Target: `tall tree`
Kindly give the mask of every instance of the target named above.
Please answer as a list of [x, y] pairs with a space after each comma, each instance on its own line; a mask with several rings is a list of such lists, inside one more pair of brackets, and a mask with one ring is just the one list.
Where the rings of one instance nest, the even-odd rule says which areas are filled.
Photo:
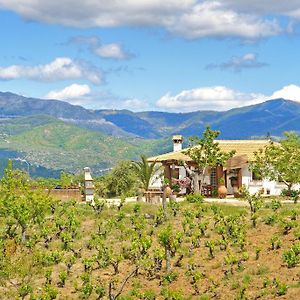
[[[196, 164], [197, 168], [192, 177], [194, 182], [194, 193], [201, 193], [202, 187], [204, 180], [208, 167], [214, 167], [222, 165], [231, 157], [234, 155], [235, 151], [225, 152], [221, 151], [219, 144], [214, 140], [220, 135], [220, 131], [213, 130], [208, 126], [204, 132], [202, 137], [200, 138], [197, 136], [190, 138], [190, 147], [183, 152], [191, 157]], [[187, 169], [189, 173], [193, 173], [192, 169]], [[199, 178], [200, 184], [197, 183]]]
[[264, 148], [255, 153], [255, 159], [251, 165], [251, 169], [255, 172], [259, 174], [264, 178], [273, 180], [285, 183], [289, 192], [290, 192], [294, 184], [300, 183], [300, 137], [296, 133], [292, 132], [284, 132], [285, 138], [278, 143], [272, 141]]
[[157, 166], [155, 161], [151, 163], [148, 162], [146, 156], [142, 155], [140, 156], [141, 160], [139, 161], [133, 161], [132, 164], [134, 170], [137, 176], [141, 182], [142, 186], [145, 191], [148, 190], [150, 183], [150, 181], [155, 172], [156, 170], [157, 172]]

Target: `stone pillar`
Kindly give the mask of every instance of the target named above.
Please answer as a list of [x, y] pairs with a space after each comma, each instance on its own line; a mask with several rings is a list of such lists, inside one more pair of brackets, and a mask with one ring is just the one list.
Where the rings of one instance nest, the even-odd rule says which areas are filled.
[[92, 179], [90, 168], [86, 167], [85, 169], [84, 167], [84, 171], [85, 189], [85, 201], [93, 203], [94, 201], [94, 190], [93, 177]]

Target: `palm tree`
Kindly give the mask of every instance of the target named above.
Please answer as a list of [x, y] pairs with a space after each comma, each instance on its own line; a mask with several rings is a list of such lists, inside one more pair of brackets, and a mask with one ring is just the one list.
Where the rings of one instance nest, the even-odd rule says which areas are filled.
[[145, 191], [147, 191], [148, 190], [151, 178], [153, 175], [157, 170], [157, 168], [155, 168], [156, 164], [156, 162], [148, 163], [146, 156], [142, 155], [141, 156], [141, 161], [133, 161], [132, 164], [134, 170], [136, 174], [140, 180]]

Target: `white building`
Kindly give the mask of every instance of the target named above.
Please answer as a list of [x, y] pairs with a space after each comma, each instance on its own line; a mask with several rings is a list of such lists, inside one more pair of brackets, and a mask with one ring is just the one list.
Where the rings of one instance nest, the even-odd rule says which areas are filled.
[[[235, 150], [235, 155], [227, 161], [226, 165], [208, 169], [204, 182], [204, 194], [210, 195], [212, 190], [218, 187], [219, 178], [224, 177], [226, 186], [229, 194], [234, 194], [238, 189], [244, 185], [249, 189], [250, 193], [254, 193], [261, 190], [264, 194], [277, 195], [281, 193], [282, 189], [286, 188], [286, 184], [267, 180], [260, 180], [256, 178], [254, 173], [249, 168], [251, 160], [254, 160], [254, 152], [265, 147], [270, 142], [267, 140], [217, 140], [221, 150], [227, 152]], [[163, 178], [168, 178], [170, 182], [178, 180], [183, 181], [187, 177], [187, 173], [185, 167], [181, 165], [183, 161], [191, 169], [195, 169], [195, 164], [190, 157], [183, 153], [182, 144], [182, 136], [173, 136], [173, 152], [172, 152], [149, 158], [148, 161], [151, 162], [156, 161], [162, 164], [164, 170], [152, 177], [151, 186], [153, 188], [161, 188], [163, 183]], [[186, 190], [187, 189], [181, 188], [180, 194], [185, 194]], [[236, 183], [232, 184], [235, 179]]]

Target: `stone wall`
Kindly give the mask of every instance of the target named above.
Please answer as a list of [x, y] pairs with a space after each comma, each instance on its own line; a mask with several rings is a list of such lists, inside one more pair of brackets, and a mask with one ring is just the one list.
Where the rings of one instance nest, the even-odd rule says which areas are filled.
[[79, 201], [83, 201], [84, 198], [83, 197], [79, 189], [53, 189], [52, 191], [51, 189], [50, 195], [55, 198], [62, 200], [69, 200], [73, 199]]

